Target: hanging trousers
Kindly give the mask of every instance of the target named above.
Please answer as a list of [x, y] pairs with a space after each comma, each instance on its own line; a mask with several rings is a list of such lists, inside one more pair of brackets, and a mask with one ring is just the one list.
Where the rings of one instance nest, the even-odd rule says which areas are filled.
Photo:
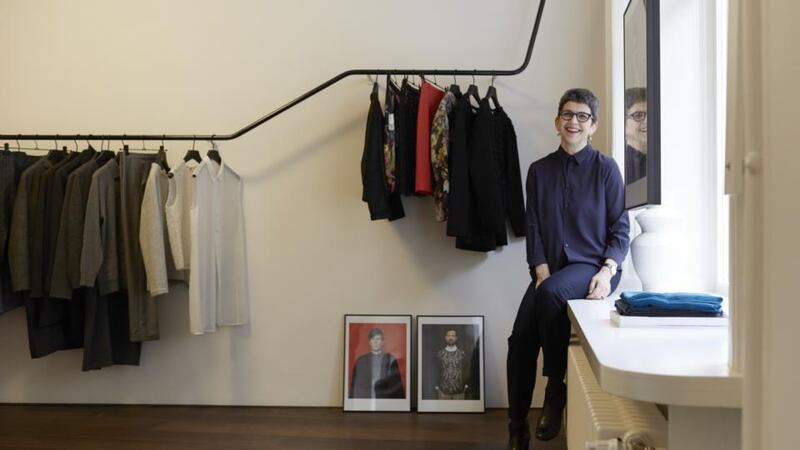
[[104, 295], [99, 295], [96, 287], [82, 288], [86, 301], [85, 340], [82, 371], [94, 370], [113, 365], [139, 365], [142, 342], [131, 342], [129, 335], [129, 316], [127, 296], [124, 292], [117, 292]]
[[[565, 266], [555, 272], [535, 290], [535, 282], [531, 283], [523, 298], [516, 317], [511, 335], [508, 339], [509, 348], [507, 358], [507, 380], [510, 420], [526, 420], [531, 403], [536, 380], [537, 360], [540, 348], [543, 352], [544, 360], [543, 375], [554, 381], [564, 379], [567, 366], [567, 353], [571, 330], [570, 322], [566, 312], [567, 300], [585, 298], [588, 294], [588, 289], [591, 279], [599, 270], [597, 266], [583, 263], [573, 263]], [[615, 290], [619, 282], [621, 271], [611, 279], [611, 292]]]
[[128, 294], [130, 341], [137, 342], [155, 340], [159, 338], [157, 307], [155, 300], [147, 291], [145, 267], [139, 240], [139, 232], [142, 201], [147, 177], [152, 163], [160, 161], [161, 156], [152, 154], [132, 154], [120, 154], [121, 170], [121, 211], [122, 231]]

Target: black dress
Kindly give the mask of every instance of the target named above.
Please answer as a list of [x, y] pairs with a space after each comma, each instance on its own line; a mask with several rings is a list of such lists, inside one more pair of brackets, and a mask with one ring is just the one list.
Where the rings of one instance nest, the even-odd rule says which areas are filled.
[[415, 188], [416, 158], [416, 134], [417, 116], [419, 101], [419, 90], [409, 84], [407, 79], [404, 79], [400, 88], [399, 101], [397, 107], [395, 141], [397, 191], [406, 196], [414, 195]]
[[449, 173], [449, 186], [447, 235], [454, 237], [467, 237], [470, 233], [471, 200], [470, 189], [468, 148], [471, 137], [472, 126], [475, 119], [475, 112], [470, 103], [470, 96], [464, 95], [457, 102], [452, 114], [451, 129], [452, 141], [448, 157]]

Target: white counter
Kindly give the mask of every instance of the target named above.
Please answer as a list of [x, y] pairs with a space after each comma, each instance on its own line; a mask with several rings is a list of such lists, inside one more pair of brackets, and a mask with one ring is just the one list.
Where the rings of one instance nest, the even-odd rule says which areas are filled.
[[740, 376], [732, 375], [728, 366], [728, 329], [724, 327], [677, 327], [619, 328], [612, 324], [608, 314], [614, 308], [612, 300], [573, 300], [568, 302], [568, 313], [601, 388], [605, 391], [622, 397], [667, 405], [712, 408], [741, 408], [742, 381]]

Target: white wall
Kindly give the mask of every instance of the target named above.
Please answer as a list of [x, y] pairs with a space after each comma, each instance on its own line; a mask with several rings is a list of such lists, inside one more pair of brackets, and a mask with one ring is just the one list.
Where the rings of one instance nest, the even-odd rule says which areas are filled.
[[[160, 301], [161, 341], [144, 344], [141, 367], [114, 367], [91, 373], [80, 373], [80, 351], [62, 352], [33, 362], [28, 356], [23, 310], [0, 316], [0, 402], [90, 402], [291, 405], [341, 405], [343, 313], [482, 314], [486, 316], [487, 406], [506, 405], [505, 370], [506, 338], [528, 279], [523, 240], [517, 238], [504, 250], [486, 255], [455, 250], [442, 225], [434, 223], [430, 199], [406, 199], [407, 218], [394, 223], [369, 221], [366, 205], [360, 201], [359, 165], [370, 85], [363, 79], [348, 79], [239, 140], [221, 145], [224, 158], [244, 177], [253, 325], [199, 337], [188, 334], [186, 289], [178, 287]], [[229, 133], [340, 71], [353, 67], [517, 67], [523, 56], [537, 4], [521, 0], [504, 2], [502, 8], [476, 0], [431, 2], [416, 0], [397, 3], [357, 1], [260, 2], [256, 1], [40, 1], [0, 1], [0, 55], [0, 130], [12, 133]], [[548, 1], [530, 69], [518, 77], [497, 80], [499, 97], [516, 124], [522, 168], [557, 147], [552, 121], [560, 94], [569, 87], [584, 86], [603, 93], [605, 88], [604, 11], [601, 1]], [[180, 158], [190, 143], [169, 144], [171, 160]], [[597, 143], [609, 142], [603, 121]]]
[[752, 443], [751, 436], [758, 438], [753, 448], [774, 449], [797, 447], [798, 406], [800, 397], [797, 385], [800, 362], [797, 357], [797, 319], [800, 315], [800, 304], [797, 299], [800, 246], [797, 231], [800, 227], [800, 210], [797, 197], [800, 187], [797, 170], [800, 165], [800, 155], [797, 151], [797, 108], [800, 98], [795, 86], [800, 76], [800, 56], [795, 45], [800, 36], [795, 20], [800, 14], [800, 7], [797, 3], [766, 0], [761, 2], [761, 55], [763, 66], [761, 72], [763, 146], [745, 149], [749, 151], [761, 151], [763, 156], [763, 171], [755, 171], [763, 186], [762, 196], [756, 199], [763, 207], [763, 236], [745, 231], [746, 239], [756, 245], [763, 244], [763, 266], [748, 274], [749, 280], [763, 278], [762, 291], [758, 297], [743, 299], [762, 311], [760, 324], [751, 328], [760, 336], [748, 336], [749, 342], [761, 344], [756, 348], [748, 347], [747, 357], [759, 367], [752, 380], [745, 371], [745, 401], [758, 394], [752, 414], [745, 410], [745, 430], [746, 442]]

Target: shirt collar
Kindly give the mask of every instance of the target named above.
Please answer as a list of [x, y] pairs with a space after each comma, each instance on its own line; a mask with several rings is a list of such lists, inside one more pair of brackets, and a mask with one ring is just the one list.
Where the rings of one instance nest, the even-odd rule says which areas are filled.
[[560, 161], [567, 162], [571, 158], [575, 160], [578, 165], [580, 165], [589, 159], [594, 150], [591, 146], [591, 144], [587, 144], [586, 146], [574, 155], [569, 155], [560, 145], [556, 153], [558, 156]]

